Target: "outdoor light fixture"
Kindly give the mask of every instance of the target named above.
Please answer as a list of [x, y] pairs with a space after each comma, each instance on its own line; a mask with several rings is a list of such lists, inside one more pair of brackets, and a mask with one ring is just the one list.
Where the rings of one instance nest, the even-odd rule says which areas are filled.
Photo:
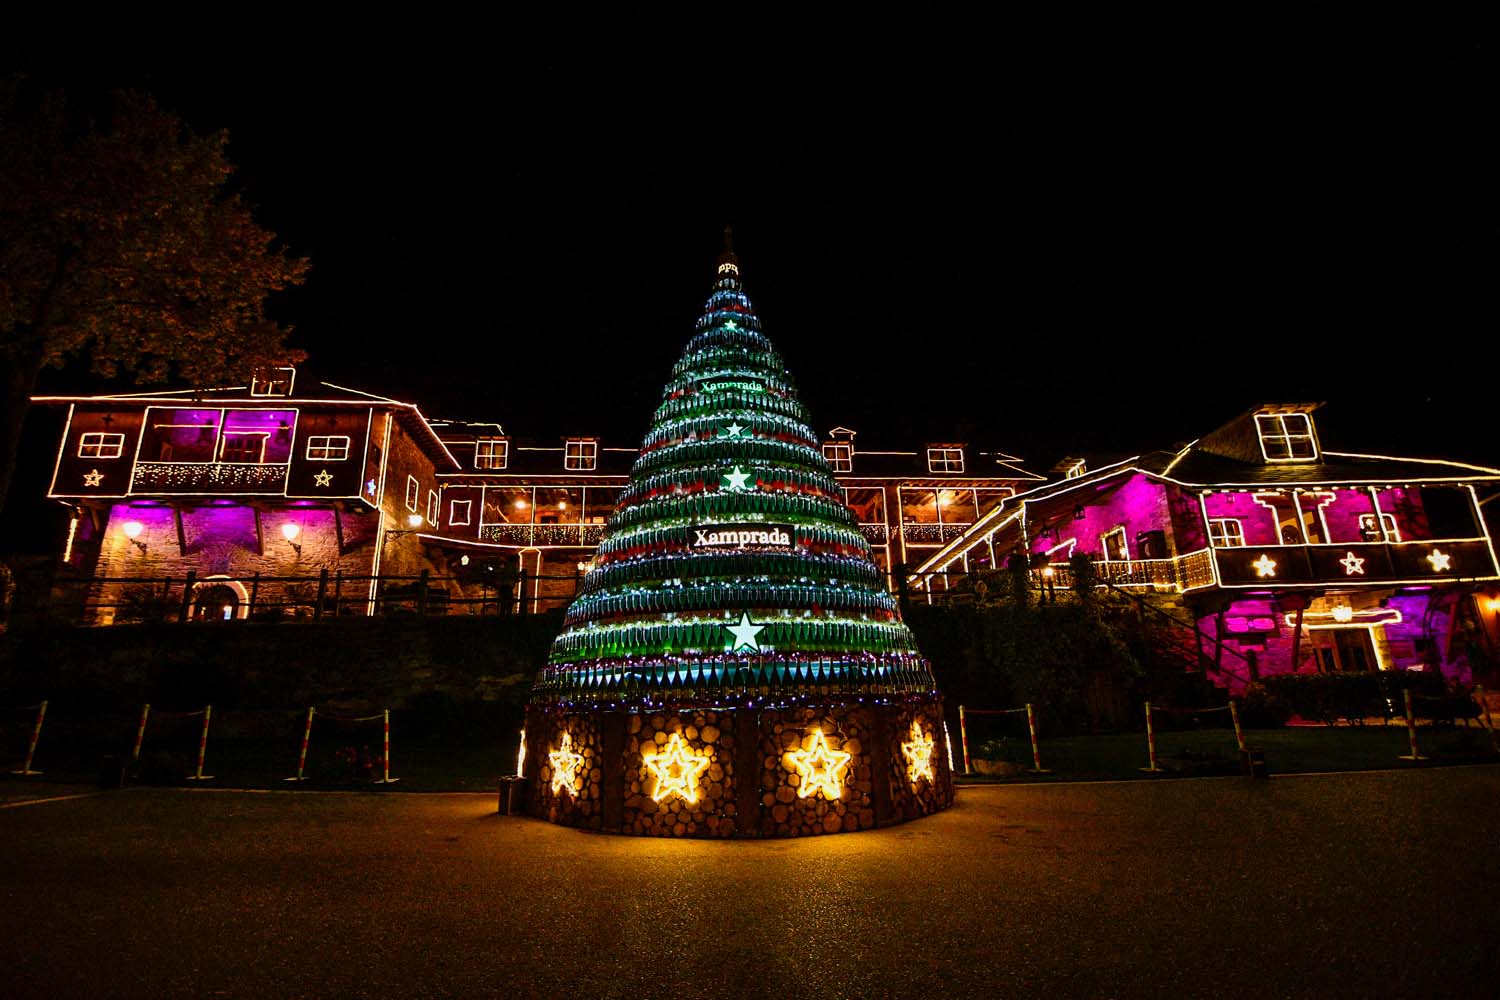
[[462, 554], [460, 560], [460, 565], [465, 566], [469, 565], [470, 559], [467, 554]]
[[125, 535], [143, 554], [147, 552], [147, 545], [143, 542], [139, 540], [138, 536], [143, 532], [144, 526], [141, 522], [134, 520], [125, 522], [122, 526], [122, 530]]
[[286, 522], [281, 527], [281, 531], [285, 539], [292, 547], [299, 558], [302, 552], [300, 544], [295, 540], [299, 537], [301, 529], [298, 524], [291, 522]]
[[524, 499], [517, 499], [514, 503], [514, 508], [518, 510], [523, 510], [527, 508], [528, 504]]
[[416, 513], [412, 513], [407, 516], [407, 523], [409, 527], [414, 530], [422, 527], [424, 522], [423, 516]]

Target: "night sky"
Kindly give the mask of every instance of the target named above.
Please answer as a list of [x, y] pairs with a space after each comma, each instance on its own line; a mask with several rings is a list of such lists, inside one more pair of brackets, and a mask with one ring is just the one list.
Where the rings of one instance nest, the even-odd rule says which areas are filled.
[[[755, 62], [716, 62], [711, 49], [674, 59], [530, 51], [521, 37], [434, 45], [281, 48], [273, 58], [49, 60], [11, 56], [10, 65], [83, 93], [125, 84], [148, 90], [199, 129], [228, 128], [237, 176], [264, 224], [315, 265], [308, 283], [272, 306], [310, 356], [306, 375], [418, 402], [430, 416], [496, 420], [515, 436], [601, 433], [610, 444], [637, 443], [709, 289], [725, 223], [733, 224], [748, 294], [802, 389], [816, 427], [853, 426], [866, 446], [934, 438], [1005, 448], [1042, 472], [1064, 454], [1109, 454], [1186, 442], [1259, 401], [1326, 400], [1319, 427], [1328, 447], [1500, 462], [1489, 408], [1494, 365], [1493, 46], [1461, 26], [1436, 36], [1286, 41], [1165, 38], [1124, 47], [1065, 39], [985, 45], [806, 46]], [[46, 390], [99, 388], [80, 370], [49, 375]]]

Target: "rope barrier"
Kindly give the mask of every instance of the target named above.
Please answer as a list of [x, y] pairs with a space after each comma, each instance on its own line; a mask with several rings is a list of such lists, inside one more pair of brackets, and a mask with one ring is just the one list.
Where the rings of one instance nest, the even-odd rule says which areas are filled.
[[354, 723], [380, 720], [386, 716], [388, 712], [384, 713], [360, 717], [344, 717], [328, 715], [327, 713], [319, 713], [318, 718], [336, 722]]
[[324, 713], [317, 713], [314, 707], [309, 707], [300, 746], [296, 775], [282, 780], [290, 782], [300, 782], [305, 780], [305, 768], [314, 717], [334, 722], [347, 723], [360, 723], [380, 720], [383, 725], [382, 777], [375, 779], [375, 784], [390, 784], [400, 780], [390, 778], [390, 733], [389, 710], [385, 709], [379, 714], [356, 717], [335, 716]]
[[213, 776], [202, 774], [206, 755], [206, 749], [211, 716], [212, 705], [208, 705], [200, 712], [203, 716], [203, 721], [197, 758], [196, 770], [194, 775], [187, 777], [189, 781], [211, 780]]
[[1237, 702], [1231, 699], [1228, 706], [1230, 711], [1238, 749], [1242, 754], [1248, 750], [1241, 725]]
[[296, 775], [283, 780], [299, 782], [304, 780], [304, 771], [315, 710], [313, 706], [308, 708], [304, 734], [301, 742]]
[[1051, 773], [1046, 769], [1042, 768], [1040, 758], [1035, 714], [1031, 703], [1027, 703], [1024, 709], [1027, 719], [1034, 765], [1032, 772], [1038, 774]]
[[131, 755], [131, 762], [139, 761], [148, 718], [150, 713], [150, 704], [146, 702], [143, 706]]
[[15, 775], [32, 776], [43, 773], [32, 768], [35, 752], [39, 739], [48, 704], [48, 700], [43, 700], [36, 706], [30, 706], [21, 710], [30, 710], [34, 707], [38, 713], [28, 743], [28, 747], [23, 768], [10, 772]]

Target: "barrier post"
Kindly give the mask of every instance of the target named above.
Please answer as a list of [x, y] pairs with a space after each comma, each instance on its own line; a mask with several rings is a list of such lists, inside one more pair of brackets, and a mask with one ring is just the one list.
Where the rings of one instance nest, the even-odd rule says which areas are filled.
[[972, 774], [972, 771], [967, 736], [965, 706], [959, 705], [959, 716], [961, 735], [961, 745], [966, 775]]
[[1229, 706], [1238, 748], [1241, 753], [1247, 752], [1247, 748], [1242, 729], [1236, 700], [1230, 698]]
[[299, 782], [304, 780], [304, 772], [305, 762], [308, 751], [311, 730], [315, 711], [315, 707], [309, 707], [307, 714], [304, 735], [301, 742], [296, 775], [285, 779], [285, 781], [295, 781]]
[[213, 776], [204, 776], [203, 769], [206, 753], [206, 747], [211, 717], [211, 705], [207, 705], [203, 711], [204, 720], [201, 733], [197, 759], [196, 772], [186, 780], [192, 781], [211, 780]]
[[1148, 773], [1159, 773], [1162, 769], [1158, 767], [1152, 713], [1152, 707], [1149, 699], [1145, 704], [1146, 729], [1148, 741], [1149, 767], [1140, 769], [1142, 771]]
[[1414, 761], [1426, 760], [1427, 758], [1419, 753], [1412, 702], [1411, 690], [1407, 687], [1403, 692], [1406, 723], [1409, 737], [1410, 751], [1409, 755], [1400, 755], [1399, 759]]
[[38, 714], [29, 741], [25, 761], [21, 770], [11, 771], [12, 774], [28, 776], [43, 773], [32, 769], [32, 765], [48, 704], [47, 700], [43, 700], [38, 707]]
[[150, 710], [150, 706], [148, 702], [143, 707], [139, 720], [137, 732], [131, 755], [131, 762], [138, 761], [142, 749], [144, 734]]
[[1038, 737], [1033, 705], [1028, 702], [1025, 707], [1033, 757], [1034, 766], [1031, 772], [1036, 774], [1051, 773], [1046, 769], [1042, 768], [1040, 760]]
[[389, 710], [385, 709], [382, 714], [383, 724], [383, 748], [382, 777], [377, 783], [384, 784], [389, 784], [400, 779], [392, 779], [389, 774], [390, 752], [390, 733]]
[[1481, 708], [1483, 724], [1488, 733], [1492, 747], [1495, 752], [1500, 752], [1500, 745], [1497, 741], [1495, 730], [1492, 723], [1491, 715], [1485, 695], [1485, 691], [1482, 685], [1477, 685], [1475, 690]]

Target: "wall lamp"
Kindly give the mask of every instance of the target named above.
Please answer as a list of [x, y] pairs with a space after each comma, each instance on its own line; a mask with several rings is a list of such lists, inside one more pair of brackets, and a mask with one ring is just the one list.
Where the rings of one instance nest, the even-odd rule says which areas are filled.
[[285, 539], [292, 547], [300, 559], [302, 552], [301, 545], [296, 540], [299, 536], [301, 531], [300, 526], [292, 522], [286, 522], [281, 527], [281, 531]]
[[147, 552], [147, 546], [145, 542], [139, 540], [139, 536], [143, 533], [144, 525], [139, 521], [131, 520], [126, 522], [122, 526], [122, 530], [125, 535], [143, 554]]

